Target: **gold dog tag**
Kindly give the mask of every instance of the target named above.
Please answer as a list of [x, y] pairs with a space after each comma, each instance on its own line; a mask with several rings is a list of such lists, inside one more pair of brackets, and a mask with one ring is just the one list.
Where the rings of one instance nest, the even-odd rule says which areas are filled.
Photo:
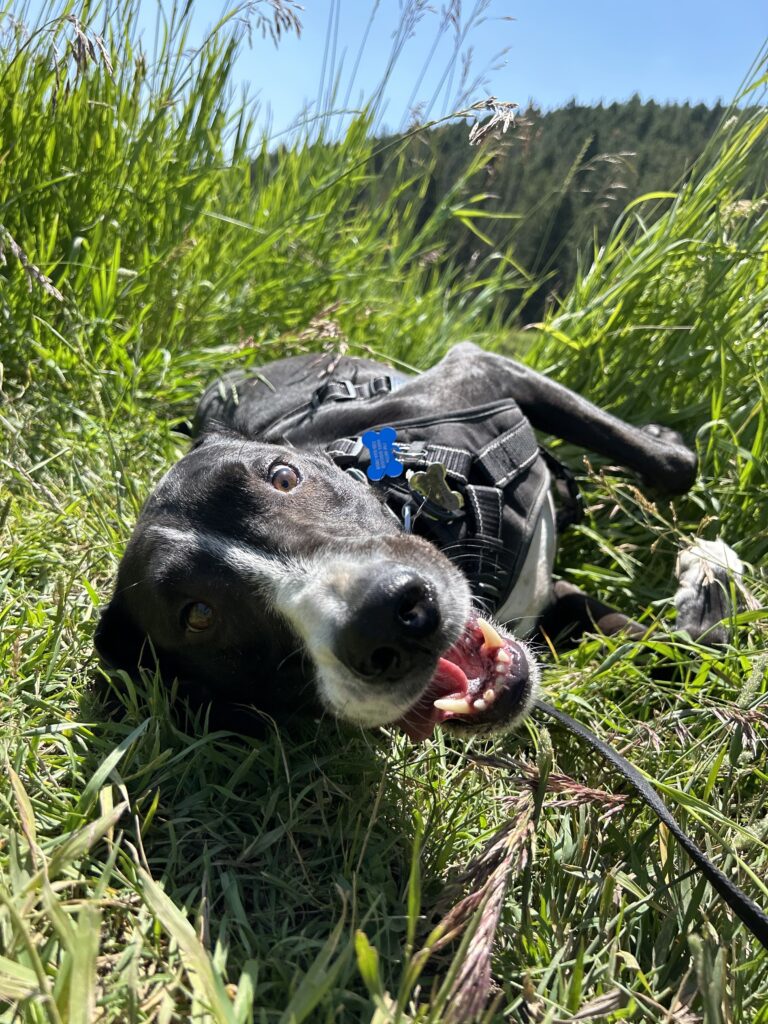
[[451, 512], [455, 512], [464, 507], [464, 497], [458, 492], [451, 489], [447, 481], [446, 468], [442, 463], [432, 463], [425, 471], [417, 472], [410, 471], [407, 476], [410, 488], [431, 502]]

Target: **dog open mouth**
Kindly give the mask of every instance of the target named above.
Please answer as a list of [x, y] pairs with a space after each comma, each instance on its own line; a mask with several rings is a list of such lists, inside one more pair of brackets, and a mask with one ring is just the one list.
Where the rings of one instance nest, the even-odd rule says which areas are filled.
[[529, 660], [522, 644], [501, 634], [485, 620], [473, 612], [457, 642], [439, 659], [436, 672], [422, 695], [403, 716], [395, 722], [414, 742], [422, 741], [431, 735], [436, 725], [448, 723], [453, 727], [470, 731], [493, 731], [495, 725], [506, 725], [524, 710], [533, 685]]

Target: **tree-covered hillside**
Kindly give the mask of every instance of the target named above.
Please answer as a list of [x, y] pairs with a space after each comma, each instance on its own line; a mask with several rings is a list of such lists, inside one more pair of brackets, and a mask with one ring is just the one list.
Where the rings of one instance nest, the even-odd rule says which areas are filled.
[[[523, 286], [512, 294], [512, 308], [520, 302], [520, 318], [526, 322], [539, 319], [552, 299], [565, 293], [574, 281], [578, 260], [590, 264], [594, 241], [601, 245], [625, 204], [644, 194], [676, 189], [727, 114], [727, 108], [642, 102], [637, 95], [627, 102], [593, 107], [572, 104], [545, 114], [533, 107], [519, 113], [514, 129], [491, 143], [493, 154], [473, 178], [474, 192], [473, 216], [457, 216], [446, 230], [444, 255], [457, 256], [459, 265], [468, 268], [488, 251], [477, 235], [478, 230], [500, 250], [508, 250], [518, 264], [542, 282], [528, 297]], [[468, 144], [468, 128], [460, 121], [412, 136], [404, 156], [415, 182], [405, 195], [404, 202], [421, 201], [421, 218], [425, 221], [477, 154]], [[383, 178], [372, 186], [375, 193], [389, 194], [397, 166], [383, 154], [377, 169]], [[643, 219], [658, 215], [666, 204], [660, 201], [643, 206]], [[504, 215], [499, 219], [476, 215], [478, 210]]]

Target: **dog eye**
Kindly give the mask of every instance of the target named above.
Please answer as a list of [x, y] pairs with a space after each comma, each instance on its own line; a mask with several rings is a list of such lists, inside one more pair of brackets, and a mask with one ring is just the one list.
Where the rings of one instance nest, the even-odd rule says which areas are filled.
[[272, 468], [270, 476], [270, 482], [275, 489], [284, 492], [290, 491], [297, 487], [300, 481], [299, 473], [292, 467], [282, 464]]
[[209, 605], [202, 601], [198, 601], [186, 606], [182, 613], [182, 622], [185, 627], [191, 631], [196, 632], [201, 632], [206, 630], [212, 625], [214, 617], [214, 611]]

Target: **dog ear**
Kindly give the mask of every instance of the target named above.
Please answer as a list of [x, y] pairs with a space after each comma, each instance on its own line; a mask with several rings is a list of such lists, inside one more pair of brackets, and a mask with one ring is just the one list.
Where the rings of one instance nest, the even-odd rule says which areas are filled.
[[143, 660], [143, 654], [146, 647], [146, 638], [142, 631], [138, 628], [120, 599], [115, 597], [102, 612], [94, 637], [94, 645], [102, 661], [109, 667], [115, 669], [124, 669], [130, 673], [135, 673]]

